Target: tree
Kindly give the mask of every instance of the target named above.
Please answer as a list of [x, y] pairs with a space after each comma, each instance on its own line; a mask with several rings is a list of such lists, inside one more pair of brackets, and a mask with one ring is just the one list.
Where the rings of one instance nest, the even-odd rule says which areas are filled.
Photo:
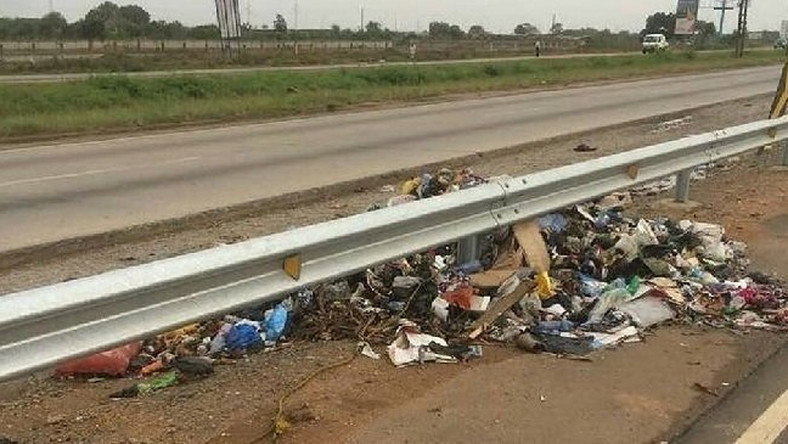
[[529, 35], [540, 34], [539, 29], [535, 26], [529, 23], [524, 23], [516, 26], [514, 33], [518, 35]]
[[144, 31], [146, 36], [156, 39], [179, 39], [187, 37], [188, 34], [187, 29], [183, 24], [178, 21], [168, 22], [162, 20], [160, 21], [153, 21], [146, 26]]
[[[117, 36], [119, 33], [119, 20], [120, 22], [119, 8], [116, 4], [106, 1], [88, 12], [85, 17], [85, 22], [93, 29], [97, 30], [103, 27], [103, 31], [100, 37], [103, 38], [109, 36]], [[98, 26], [99, 22], [102, 26]]]
[[146, 10], [139, 6], [135, 5], [129, 5], [127, 6], [123, 6], [118, 9], [119, 18], [134, 25], [144, 26], [150, 23], [151, 16]]
[[464, 31], [458, 25], [454, 25], [444, 22], [432, 22], [429, 26], [429, 34], [431, 38], [438, 39], [462, 39], [465, 35]]
[[62, 38], [68, 25], [67, 21], [61, 13], [57, 12], [50, 12], [41, 18], [38, 29], [40, 37], [49, 38]]
[[698, 35], [704, 38], [708, 38], [716, 35], [717, 33], [716, 25], [712, 22], [707, 22], [699, 20], [696, 23], [696, 29]]
[[[145, 35], [147, 29], [159, 33], [165, 26], [161, 23], [151, 27], [150, 14], [140, 6], [134, 5], [129, 5], [121, 7], [109, 1], [105, 2], [92, 9], [86, 14], [81, 27], [81, 33], [84, 37], [92, 39], [136, 37]], [[180, 25], [174, 22], [166, 26], [172, 27], [167, 33], [173, 33]]]
[[674, 35], [676, 20], [675, 14], [671, 13], [658, 12], [649, 16], [646, 21], [646, 26], [641, 32], [641, 36], [644, 36], [648, 34], [663, 34], [670, 38]]
[[79, 22], [79, 35], [84, 38], [90, 41], [97, 40], [103, 40], [106, 36], [106, 28], [104, 22], [95, 16], [87, 17]]
[[562, 23], [555, 23], [551, 26], [550, 33], [555, 35], [564, 33], [564, 27]]
[[369, 21], [365, 28], [367, 33], [370, 34], [381, 34], [383, 30], [382, 26], [379, 22], [371, 21]]
[[483, 26], [479, 25], [474, 25], [469, 28], [468, 33], [469, 38], [474, 39], [480, 39], [484, 37], [487, 33]]
[[431, 22], [429, 26], [429, 34], [431, 38], [448, 38], [450, 33], [451, 25], [445, 22]]
[[199, 25], [192, 28], [188, 31], [188, 37], [193, 39], [200, 40], [205, 40], [220, 39], [220, 31], [218, 25]]
[[698, 20], [696, 23], [696, 29], [695, 34], [693, 38], [693, 44], [696, 49], [702, 48], [706, 44], [711, 40], [716, 39], [717, 30], [715, 24], [712, 22], [707, 22]]
[[288, 25], [284, 17], [280, 14], [276, 14], [276, 16], [273, 25], [274, 29], [276, 33], [281, 34], [287, 33], [288, 29]]
[[459, 25], [451, 25], [449, 29], [449, 38], [457, 40], [462, 39], [465, 35], [464, 31], [461, 29]]

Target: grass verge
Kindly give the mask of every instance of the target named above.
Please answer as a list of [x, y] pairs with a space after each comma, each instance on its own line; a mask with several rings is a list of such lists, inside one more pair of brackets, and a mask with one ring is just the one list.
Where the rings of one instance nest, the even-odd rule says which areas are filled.
[[85, 82], [0, 86], [0, 139], [82, 132], [120, 131], [169, 125], [187, 125], [203, 122], [233, 122], [246, 119], [273, 118], [306, 113], [329, 112], [369, 103], [401, 103], [457, 93], [512, 90], [565, 85], [582, 82], [622, 79], [774, 64], [784, 60], [780, 52], [763, 51], [749, 53], [745, 58], [737, 59], [726, 53], [681, 53], [646, 56], [592, 57], [436, 66], [404, 66], [361, 69], [342, 69], [314, 72], [267, 72], [229, 76], [180, 76], [163, 78], [95, 77]]

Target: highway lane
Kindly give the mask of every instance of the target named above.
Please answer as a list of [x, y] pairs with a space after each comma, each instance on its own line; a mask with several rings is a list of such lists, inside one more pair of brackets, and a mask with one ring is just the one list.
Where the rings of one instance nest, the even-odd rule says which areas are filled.
[[[344, 64], [292, 66], [280, 66], [268, 67], [264, 66], [211, 69], [193, 69], [162, 71], [127, 72], [119, 73], [66, 73], [42, 74], [0, 75], [0, 84], [23, 84], [73, 82], [86, 80], [94, 76], [112, 76], [119, 75], [127, 77], [146, 78], [197, 75], [229, 75], [246, 74], [262, 72], [273, 72], [286, 71], [290, 72], [321, 71], [339, 69], [356, 69], [397, 66], [413, 66], [451, 65], [498, 62], [517, 61], [534, 59], [533, 55], [512, 57], [442, 60], [411, 62], [348, 63]], [[586, 57], [615, 57], [640, 54], [629, 52], [620, 53], [584, 54], [571, 54], [544, 56], [540, 59], [560, 59]], [[25, 60], [24, 56], [16, 60]], [[5, 60], [12, 60], [9, 56]]]
[[311, 188], [565, 134], [774, 91], [780, 67], [760, 68], [578, 88], [356, 113], [331, 115], [269, 123], [122, 138], [102, 141], [34, 146], [0, 151], [0, 251], [111, 230]]
[[785, 369], [788, 364], [788, 347], [784, 346], [770, 359], [761, 366], [748, 378], [743, 381], [713, 409], [705, 415], [679, 438], [674, 442], [682, 444], [724, 443], [755, 444], [788, 443], [788, 379]]

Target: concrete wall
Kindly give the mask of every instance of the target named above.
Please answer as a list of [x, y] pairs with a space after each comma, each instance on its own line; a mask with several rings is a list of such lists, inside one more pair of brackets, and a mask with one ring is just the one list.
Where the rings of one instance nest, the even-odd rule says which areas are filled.
[[[220, 50], [223, 42], [214, 40], [166, 40], [162, 41], [144, 40], [126, 40], [120, 41], [93, 42], [83, 41], [64, 41], [60, 42], [52, 41], [0, 41], [5, 54], [25, 55], [69, 53], [85, 53], [89, 52], [100, 53], [116, 51], [129, 52], [182, 51], [203, 51]], [[239, 44], [248, 49], [266, 50], [291, 49], [297, 44], [300, 50], [307, 51], [329, 51], [362, 49], [384, 50], [394, 47], [393, 42], [387, 41], [306, 41], [302, 42], [268, 41], [244, 41]]]
[[[162, 41], [144, 40], [125, 40], [121, 41], [92, 42], [84, 41], [1, 41], [3, 55], [10, 56], [76, 54], [100, 54], [112, 52], [137, 53], [147, 53], [163, 51], [220, 51], [222, 42], [214, 40], [166, 40]], [[409, 42], [395, 43], [391, 41], [304, 41], [300, 42], [286, 41], [244, 41], [239, 43], [244, 49], [260, 51], [293, 50], [297, 43], [299, 52], [325, 51], [372, 50], [379, 51], [393, 49], [407, 53], [409, 48]], [[519, 53], [533, 51], [535, 39], [528, 39], [491, 41], [481, 40], [445, 41], [422, 40], [417, 42], [418, 53], [441, 52], [488, 53], [503, 52]], [[569, 39], [542, 38], [543, 48], [546, 52], [570, 52], [579, 50], [583, 46], [581, 41]]]

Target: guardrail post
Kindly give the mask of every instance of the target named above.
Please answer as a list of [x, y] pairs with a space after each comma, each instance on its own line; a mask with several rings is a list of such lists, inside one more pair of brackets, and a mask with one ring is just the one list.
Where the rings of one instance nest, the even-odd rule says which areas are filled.
[[689, 199], [689, 195], [691, 182], [691, 176], [692, 170], [686, 170], [681, 172], [677, 175], [676, 190], [676, 202], [682, 203], [686, 203]]
[[783, 161], [782, 165], [788, 167], [788, 143], [784, 143], [783, 146]]
[[457, 265], [465, 264], [479, 259], [481, 254], [481, 244], [478, 234], [473, 236], [465, 237], [458, 241]]

